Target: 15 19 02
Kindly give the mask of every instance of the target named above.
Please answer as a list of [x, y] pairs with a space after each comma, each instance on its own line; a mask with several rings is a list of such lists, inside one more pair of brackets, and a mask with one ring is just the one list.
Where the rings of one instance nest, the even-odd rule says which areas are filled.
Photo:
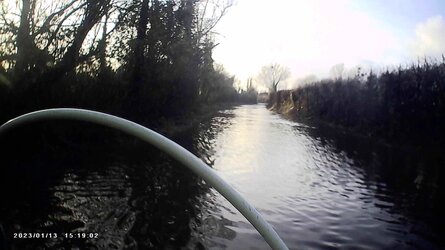
[[75, 233], [64, 233], [62, 234], [64, 238], [69, 239], [93, 239], [98, 238], [98, 233], [89, 232], [77, 232]]

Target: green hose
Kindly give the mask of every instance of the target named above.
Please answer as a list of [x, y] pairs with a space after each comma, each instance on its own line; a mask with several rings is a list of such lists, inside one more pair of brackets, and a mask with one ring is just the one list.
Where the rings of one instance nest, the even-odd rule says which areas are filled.
[[89, 110], [65, 108], [58, 109], [49, 109], [37, 111], [22, 115], [7, 122], [0, 127], [0, 135], [9, 129], [19, 125], [37, 121], [60, 119], [64, 119], [86, 121], [117, 129], [126, 133], [132, 135], [145, 141], [165, 152], [178, 161], [189, 168], [213, 187], [220, 193], [253, 225], [266, 241], [273, 249], [289, 249], [271, 226], [264, 219], [255, 208], [248, 203], [240, 194], [220, 177], [218, 176], [216, 172], [197, 157], [179, 145], [167, 138], [143, 126], [125, 119], [104, 113]]

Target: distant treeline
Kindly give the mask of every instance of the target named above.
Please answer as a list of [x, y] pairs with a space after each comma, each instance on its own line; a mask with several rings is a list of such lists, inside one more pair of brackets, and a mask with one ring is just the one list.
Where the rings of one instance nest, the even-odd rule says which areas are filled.
[[50, 1], [25, 0], [21, 1], [0, 1], [0, 123], [17, 115], [34, 110], [53, 107], [77, 107], [93, 109], [123, 116], [140, 122], [149, 123], [159, 118], [180, 117], [201, 105], [222, 102], [252, 102], [253, 91], [240, 93], [233, 86], [234, 78], [215, 66], [212, 57], [212, 51], [216, 45], [213, 40], [213, 28], [230, 6], [230, 2], [224, 1], [171, 0], [164, 1], [154, 0], [121, 1], [111, 0]]
[[443, 145], [445, 141], [445, 59], [441, 62], [425, 62], [407, 67], [388, 70], [378, 75], [372, 72], [365, 74], [358, 74], [355, 78], [349, 79], [324, 80], [303, 86], [294, 90], [280, 91], [272, 96], [270, 105], [274, 105], [277, 110], [287, 113], [298, 119], [318, 121], [351, 129], [371, 136], [375, 136], [400, 143], [413, 142], [419, 145]]

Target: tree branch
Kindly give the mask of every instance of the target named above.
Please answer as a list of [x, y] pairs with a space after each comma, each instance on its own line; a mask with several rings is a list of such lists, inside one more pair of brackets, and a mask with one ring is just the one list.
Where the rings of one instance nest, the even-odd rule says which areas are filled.
[[[48, 32], [49, 30], [51, 21], [57, 16], [58, 16], [62, 14], [78, 0], [73, 0], [73, 1], [69, 3], [64, 7], [58, 11], [54, 13], [53, 13], [49, 16], [48, 16], [40, 28], [35, 34], [34, 37], [45, 32]], [[67, 18], [63, 19], [66, 20], [66, 19]], [[81, 6], [83, 6], [82, 4]], [[68, 16], [70, 16], [69, 14]]]
[[87, 4], [87, 1], [71, 11], [61, 20], [52, 34], [50, 38], [49, 37], [46, 45], [44, 49], [45, 50], [47, 50], [50, 45], [52, 44], [54, 40], [57, 36], [57, 34], [63, 25], [63, 24], [69, 17], [82, 8]]

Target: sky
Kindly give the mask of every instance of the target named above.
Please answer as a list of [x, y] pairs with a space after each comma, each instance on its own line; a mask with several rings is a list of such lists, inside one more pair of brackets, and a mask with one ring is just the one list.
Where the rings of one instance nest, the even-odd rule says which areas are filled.
[[445, 51], [445, 1], [441, 0], [273, 0], [237, 0], [216, 27], [218, 45], [214, 51], [213, 57], [216, 63], [222, 64], [228, 72], [244, 83], [248, 77], [256, 77], [262, 66], [274, 63], [282, 64], [290, 69], [292, 75], [280, 88], [294, 87], [304, 78], [314, 75], [318, 78], [330, 77], [330, 70], [334, 65], [343, 64], [345, 68], [345, 74], [353, 72], [360, 65], [364, 70], [377, 69], [416, 62], [420, 57], [439, 58]]

